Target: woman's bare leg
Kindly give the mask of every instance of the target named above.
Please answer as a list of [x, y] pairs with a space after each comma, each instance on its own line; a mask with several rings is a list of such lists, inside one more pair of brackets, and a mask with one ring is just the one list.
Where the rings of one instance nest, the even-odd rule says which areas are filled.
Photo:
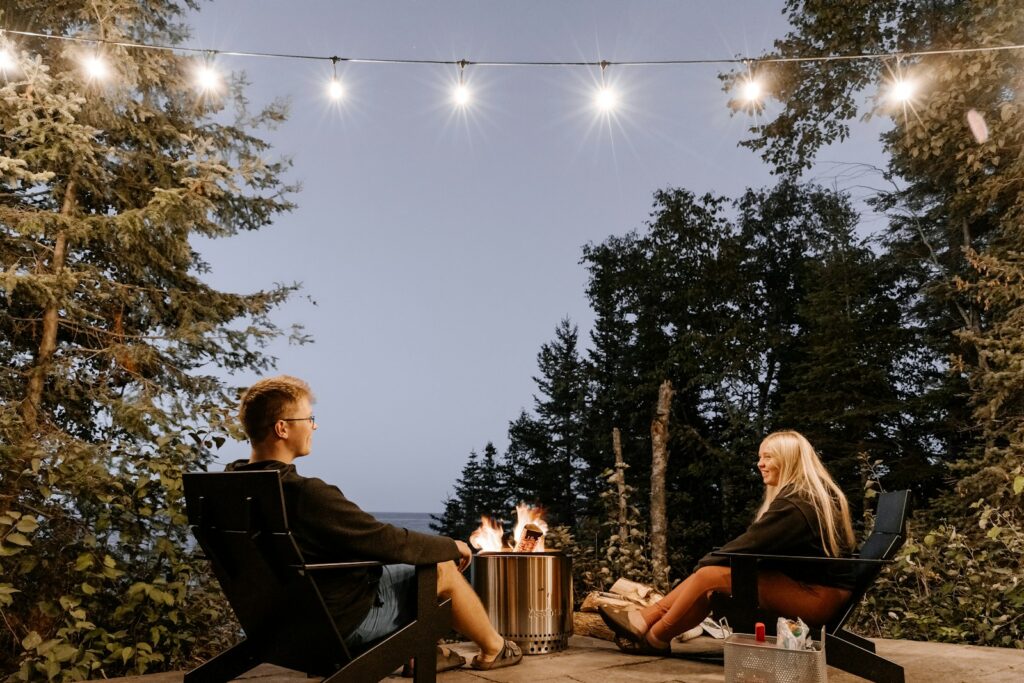
[[[701, 623], [709, 615], [711, 594], [715, 592], [731, 593], [731, 571], [729, 567], [707, 566], [699, 569], [676, 587], [662, 601], [637, 612], [647, 627], [647, 639], [667, 643], [674, 637]], [[802, 584], [778, 572], [766, 572], [759, 575], [758, 586], [760, 605], [766, 609], [783, 614], [801, 617], [806, 622], [817, 625], [826, 623], [849, 597], [849, 591], [835, 588]]]

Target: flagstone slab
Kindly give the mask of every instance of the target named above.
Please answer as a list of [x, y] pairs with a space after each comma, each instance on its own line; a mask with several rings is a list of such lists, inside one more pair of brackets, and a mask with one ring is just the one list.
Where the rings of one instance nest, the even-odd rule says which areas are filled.
[[[639, 656], [621, 653], [613, 643], [589, 637], [573, 636], [568, 650], [547, 655], [527, 656], [519, 666], [489, 672], [472, 670], [468, 667], [437, 675], [440, 683], [724, 683], [724, 671], [720, 657], [722, 643], [709, 638], [702, 638], [684, 644], [674, 643], [672, 657]], [[1024, 651], [1017, 650], [899, 640], [875, 640], [879, 653], [905, 667], [907, 683], [1019, 683], [1024, 680]], [[250, 683], [314, 683], [318, 679], [307, 679], [305, 674], [269, 665], [261, 665], [240, 678]], [[143, 676], [115, 679], [119, 683], [183, 683], [183, 672], [169, 672]], [[855, 683], [863, 679], [829, 668], [829, 683]], [[478, 650], [470, 643], [456, 643], [451, 646], [470, 660]], [[396, 675], [385, 680], [395, 683], [403, 679]], [[718, 652], [719, 659], [706, 658]], [[692, 658], [698, 654], [706, 655], [704, 659]]]

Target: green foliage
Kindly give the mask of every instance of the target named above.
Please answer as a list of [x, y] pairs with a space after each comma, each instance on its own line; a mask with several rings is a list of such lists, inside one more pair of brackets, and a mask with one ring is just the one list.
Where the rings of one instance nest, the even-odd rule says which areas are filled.
[[[875, 205], [890, 216], [885, 255], [902, 275], [904, 327], [917, 331], [920, 380], [915, 421], [931, 421], [931, 435], [920, 433], [917, 440], [938, 442], [949, 480], [941, 496], [929, 501], [916, 523], [921, 532], [903, 553], [902, 572], [895, 574], [891, 609], [878, 612], [899, 620], [879, 625], [889, 632], [988, 644], [1019, 645], [1021, 531], [1023, 518], [1017, 482], [1024, 453], [1024, 236], [1024, 196], [1017, 181], [1024, 173], [1024, 160], [1018, 152], [1024, 142], [1024, 117], [1019, 116], [1019, 56], [998, 50], [921, 56], [892, 61], [870, 60], [843, 62], [823, 71], [811, 63], [786, 62], [766, 74], [768, 87], [783, 107], [770, 121], [759, 121], [746, 145], [759, 150], [778, 172], [794, 176], [811, 164], [819, 148], [848, 134], [848, 122], [858, 115], [889, 118], [892, 125], [881, 138], [890, 159], [881, 176], [893, 189], [877, 194]], [[778, 55], [873, 53], [1017, 44], [1024, 26], [1024, 6], [1010, 0], [951, 1], [934, 3], [894, 0], [834, 4], [810, 0], [790, 0], [786, 9], [794, 29], [774, 46]], [[890, 106], [881, 95], [893, 74], [915, 80], [918, 93], [905, 107]], [[987, 134], [975, 135], [968, 127], [968, 116], [986, 121]], [[727, 84], [744, 74], [726, 75]]]
[[604, 478], [609, 487], [600, 494], [606, 508], [606, 515], [604, 524], [610, 532], [604, 547], [604, 555], [599, 562], [598, 576], [601, 590], [608, 589], [619, 577], [657, 587], [664, 592], [668, 587], [655, 576], [647, 530], [648, 525], [643, 522], [638, 508], [630, 502], [636, 493], [636, 488], [628, 484], [623, 488], [627, 503], [627, 512], [625, 528], [626, 533], [622, 535], [617, 517], [619, 493], [617, 484], [618, 472], [607, 470]]
[[859, 614], [860, 626], [887, 637], [1024, 648], [1024, 624], [1019, 617], [1024, 611], [1024, 468], [1019, 464], [999, 489], [1002, 505], [996, 506], [983, 499], [964, 505], [970, 512], [958, 515], [956, 520], [930, 521], [927, 515], [919, 515], [910, 528], [909, 537], [894, 566], [877, 581]]
[[[20, 38], [11, 46], [19, 62], [0, 87], [0, 337], [0, 586], [0, 669], [23, 679], [79, 680], [185, 667], [238, 634], [227, 609], [191, 550], [182, 504], [181, 474], [204, 466], [234, 427], [229, 411], [235, 397], [222, 378], [224, 372], [264, 370], [274, 363], [262, 349], [282, 333], [269, 316], [296, 288], [283, 284], [251, 295], [220, 292], [203, 281], [209, 267], [191, 245], [197, 237], [220, 238], [263, 227], [292, 206], [280, 177], [288, 163], [270, 158], [268, 145], [253, 132], [282, 120], [284, 110], [278, 103], [260, 112], [248, 112], [241, 79], [233, 81], [219, 97], [198, 96], [190, 80], [196, 60], [161, 51], [108, 46], [103, 49], [114, 74], [110, 81], [88, 82], [78, 66], [81, 44]], [[4, 27], [62, 35], [174, 44], [187, 37], [181, 18], [192, 2], [168, 0], [129, 4], [118, 0], [22, 0], [4, 5]]]

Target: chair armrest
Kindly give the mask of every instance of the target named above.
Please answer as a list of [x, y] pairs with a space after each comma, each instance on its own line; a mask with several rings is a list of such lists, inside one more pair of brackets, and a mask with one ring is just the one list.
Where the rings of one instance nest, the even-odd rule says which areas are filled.
[[873, 559], [856, 557], [844, 558], [781, 555], [748, 553], [737, 553], [714, 551], [710, 554], [718, 557], [735, 558], [743, 560], [775, 560], [791, 562], [802, 562], [824, 564], [831, 564], [839, 566], [846, 565], [878, 565], [891, 564], [895, 560]]
[[353, 569], [382, 566], [387, 563], [377, 561], [354, 561], [350, 562], [321, 563], [298, 565], [290, 565], [291, 568], [300, 570], [311, 571], [332, 570]]

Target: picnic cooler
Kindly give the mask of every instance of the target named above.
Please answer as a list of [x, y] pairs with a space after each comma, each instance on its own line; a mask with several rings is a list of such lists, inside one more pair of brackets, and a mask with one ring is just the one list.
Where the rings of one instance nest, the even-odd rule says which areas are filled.
[[817, 650], [790, 650], [776, 647], [776, 637], [770, 635], [762, 642], [756, 641], [755, 636], [747, 634], [735, 634], [727, 638], [724, 645], [725, 683], [827, 683], [827, 668], [824, 647], [824, 630], [821, 641], [814, 641]]

